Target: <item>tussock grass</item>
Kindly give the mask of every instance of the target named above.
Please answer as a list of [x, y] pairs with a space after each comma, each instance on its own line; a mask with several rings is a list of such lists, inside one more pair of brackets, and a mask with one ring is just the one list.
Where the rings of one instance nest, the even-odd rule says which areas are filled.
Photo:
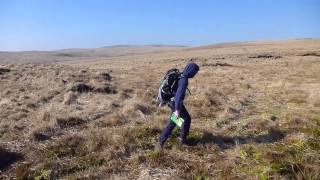
[[[190, 49], [173, 53], [164, 53], [115, 58], [111, 60], [58, 64], [30, 63], [6, 65], [2, 68], [11, 70], [0, 75], [0, 150], [1, 178], [6, 179], [14, 178], [21, 179], [138, 179], [167, 177], [171, 179], [319, 179], [320, 121], [319, 99], [320, 77], [318, 72], [320, 65], [316, 56], [296, 56], [304, 53], [315, 52], [315, 45], [288, 45], [278, 44], [260, 46], [256, 44], [249, 46], [218, 48]], [[178, 139], [180, 131], [177, 127], [165, 145], [163, 152], [154, 152], [154, 146], [162, 130], [168, 121], [170, 109], [166, 107], [158, 108], [155, 99], [159, 80], [168, 69], [173, 67], [182, 68], [191, 56], [201, 66], [199, 74], [188, 82], [192, 95], [186, 95], [185, 104], [192, 117], [192, 124], [189, 136], [189, 146], [180, 145]], [[13, 159], [5, 159], [12, 154]]]

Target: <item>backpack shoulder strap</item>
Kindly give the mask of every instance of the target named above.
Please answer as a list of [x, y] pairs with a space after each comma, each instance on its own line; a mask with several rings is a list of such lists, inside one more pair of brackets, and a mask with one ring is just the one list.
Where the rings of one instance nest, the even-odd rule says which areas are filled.
[[[180, 74], [178, 78], [179, 79], [183, 78], [184, 76], [182, 72], [180, 72]], [[191, 89], [187, 88], [189, 95], [192, 95], [190, 90]]]
[[188, 87], [187, 89], [189, 93], [189, 95], [192, 95], [190, 90], [189, 89]]

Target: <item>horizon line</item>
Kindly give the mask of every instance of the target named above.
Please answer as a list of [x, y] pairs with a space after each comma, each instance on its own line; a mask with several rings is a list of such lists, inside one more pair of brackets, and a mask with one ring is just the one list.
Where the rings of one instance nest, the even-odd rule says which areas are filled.
[[147, 44], [116, 44], [104, 46], [94, 47], [86, 47], [80, 48], [82, 47], [76, 48], [72, 47], [59, 49], [43, 50], [35, 50], [37, 49], [31, 50], [22, 50], [4, 51], [0, 50], [0, 53], [9, 53], [30, 52], [55, 52], [67, 50], [89, 50], [107, 48], [116, 48], [137, 47], [163, 47], [167, 46], [178, 47], [193, 48], [209, 46], [214, 45], [228, 44], [239, 43], [260, 42], [275, 42], [280, 41], [301, 40], [320, 40], [320, 37], [305, 37], [301, 38], [290, 38], [280, 39], [282, 38], [276, 39], [263, 39], [255, 40], [231, 41], [227, 41], [212, 43], [206, 43], [198, 45], [193, 45], [173, 44], [159, 44], [155, 43]]

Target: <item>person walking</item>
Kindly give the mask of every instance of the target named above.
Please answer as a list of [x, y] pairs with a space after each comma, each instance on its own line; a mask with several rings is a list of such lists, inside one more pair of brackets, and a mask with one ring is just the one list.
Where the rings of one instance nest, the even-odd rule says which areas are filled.
[[158, 141], [154, 149], [158, 151], [162, 150], [163, 146], [170, 135], [173, 129], [175, 128], [176, 124], [170, 120], [173, 112], [176, 116], [184, 119], [184, 123], [182, 124], [180, 138], [180, 143], [183, 144], [187, 144], [187, 136], [188, 136], [191, 123], [191, 117], [186, 108], [183, 101], [184, 101], [185, 95], [188, 85], [188, 79], [193, 77], [197, 74], [199, 70], [199, 66], [195, 63], [191, 61], [191, 62], [188, 63], [184, 69], [182, 74], [178, 82], [178, 86], [175, 92], [174, 98], [168, 104], [171, 109], [171, 111], [169, 121], [167, 125], [162, 132]]

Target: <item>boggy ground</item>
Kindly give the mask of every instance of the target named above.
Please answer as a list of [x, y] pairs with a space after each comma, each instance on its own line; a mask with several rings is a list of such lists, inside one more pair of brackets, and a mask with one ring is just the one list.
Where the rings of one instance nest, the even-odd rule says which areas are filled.
[[[320, 56], [320, 43], [316, 40], [302, 40], [298, 41], [231, 44], [184, 49], [174, 52], [126, 56], [77, 62], [8, 64], [0, 67], [0, 177], [4, 179], [14, 178], [25, 179], [201, 179], [318, 179], [320, 167]], [[177, 140], [179, 130], [175, 130], [162, 153], [153, 152], [154, 145], [168, 120], [169, 108], [159, 108], [155, 101], [158, 84], [165, 71], [172, 67], [183, 68], [189, 58], [194, 58], [201, 70], [197, 76], [188, 83], [192, 94], [186, 97], [185, 104], [192, 117], [192, 125], [189, 138], [190, 146], [180, 146]]]

